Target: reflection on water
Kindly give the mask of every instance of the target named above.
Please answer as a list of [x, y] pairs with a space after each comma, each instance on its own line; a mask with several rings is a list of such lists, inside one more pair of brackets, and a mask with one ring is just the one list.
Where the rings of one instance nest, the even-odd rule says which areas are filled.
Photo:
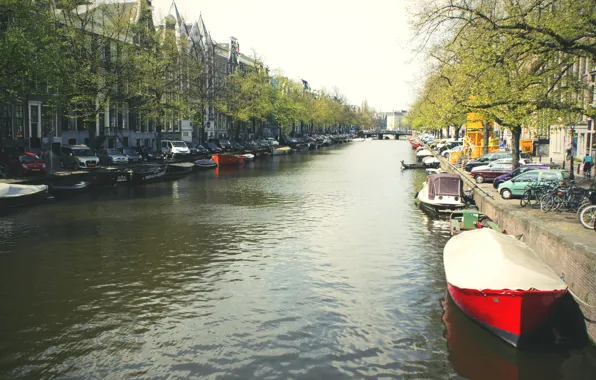
[[[308, 378], [353, 377], [434, 378], [489, 378], [504, 359], [512, 369], [499, 378], [528, 378], [532, 374], [571, 379], [595, 373], [584, 351], [540, 352], [519, 356], [512, 361], [492, 349], [509, 350], [466, 318], [440, 307], [445, 295], [442, 248], [449, 237], [448, 222], [431, 218], [416, 209], [412, 199], [425, 177], [421, 171], [398, 171], [400, 160], [410, 161], [413, 153], [405, 141], [373, 141], [289, 156], [267, 158], [248, 163], [243, 167], [197, 172], [182, 180], [139, 187], [122, 187], [82, 194], [70, 200], [62, 200], [0, 218], [0, 296], [4, 302], [0, 318], [0, 378], [103, 377]], [[490, 352], [474, 361], [465, 359], [484, 352]], [[548, 361], [547, 372], [537, 367]]]

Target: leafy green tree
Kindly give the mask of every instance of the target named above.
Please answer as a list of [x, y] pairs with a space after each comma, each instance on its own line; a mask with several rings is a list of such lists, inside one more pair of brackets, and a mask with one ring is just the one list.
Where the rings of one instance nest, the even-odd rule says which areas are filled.
[[[60, 93], [67, 71], [63, 59], [64, 47], [60, 37], [60, 31], [55, 19], [51, 0], [0, 0], [0, 105], [10, 104], [14, 101], [21, 101], [28, 96], [47, 96], [51, 94]], [[56, 97], [50, 97], [48, 101], [56, 104]], [[5, 134], [0, 131], [0, 148], [2, 148], [2, 141], [1, 136]]]

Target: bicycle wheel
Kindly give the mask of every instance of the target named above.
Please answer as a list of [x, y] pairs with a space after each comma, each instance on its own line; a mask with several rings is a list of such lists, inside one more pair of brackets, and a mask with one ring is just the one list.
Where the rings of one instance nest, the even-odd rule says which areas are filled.
[[590, 205], [591, 203], [588, 197], [584, 195], [575, 195], [571, 197], [571, 198], [568, 202], [568, 207], [570, 211], [576, 212], [584, 206], [586, 205]]
[[584, 207], [581, 212], [579, 216], [579, 220], [582, 225], [587, 229], [594, 229], [594, 225], [596, 221], [596, 205], [589, 205], [591, 206]]
[[521, 207], [525, 207], [526, 205], [530, 204], [530, 200], [533, 196], [533, 191], [532, 189], [529, 189], [525, 190], [520, 200], [520, 205]]
[[540, 209], [544, 212], [548, 212], [552, 210], [555, 205], [555, 196], [551, 194], [545, 194], [540, 200]]
[[581, 204], [577, 211], [577, 216], [579, 221], [581, 211], [586, 207], [590, 206], [591, 205], [593, 204], [590, 202], [582, 204]]

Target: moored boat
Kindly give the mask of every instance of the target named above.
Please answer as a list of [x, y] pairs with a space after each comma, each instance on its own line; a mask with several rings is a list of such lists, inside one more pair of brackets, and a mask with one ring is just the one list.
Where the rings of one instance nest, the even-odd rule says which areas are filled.
[[50, 191], [52, 195], [57, 196], [75, 193], [79, 193], [84, 191], [88, 189], [92, 182], [86, 181], [77, 181], [79, 182], [67, 183], [59, 183], [55, 184], [50, 187]]
[[167, 165], [166, 171], [164, 177], [165, 180], [179, 179], [184, 177], [188, 175], [195, 167], [194, 163], [186, 162], [182, 162], [178, 163], [172, 163]]
[[197, 160], [194, 162], [195, 168], [200, 169], [211, 169], [217, 167], [217, 163], [212, 159], [199, 159], [201, 160]]
[[454, 236], [466, 231], [482, 228], [490, 228], [501, 233], [501, 230], [497, 224], [493, 222], [490, 218], [477, 210], [467, 209], [457, 211], [453, 212], [450, 216], [450, 227], [451, 235]]
[[365, 140], [364, 138], [358, 137], [359, 138], [354, 138], [350, 141], [355, 142], [364, 142]]
[[271, 155], [286, 155], [291, 153], [291, 148], [286, 146], [282, 147], [272, 147], [271, 153], [273, 154]]
[[254, 154], [247, 153], [239, 155], [243, 157], [245, 161], [250, 161], [254, 159], [255, 157], [255, 155]]
[[425, 149], [421, 149], [417, 151], [416, 154], [417, 161], [422, 161], [423, 158], [432, 156], [433, 154], [429, 150]]
[[48, 185], [28, 185], [10, 184], [0, 183], [0, 209], [19, 207], [40, 203], [46, 200], [48, 191]]
[[243, 165], [245, 160], [244, 157], [237, 155], [216, 154], [212, 156], [212, 158], [219, 167], [226, 166], [236, 166]]
[[470, 317], [501, 338], [516, 347], [526, 344], [529, 337], [548, 321], [567, 289], [565, 283], [539, 258], [537, 254], [523, 243], [515, 238], [488, 228], [481, 228], [457, 235], [450, 239], [444, 249], [444, 265], [448, 289], [456, 305]]
[[144, 166], [140, 166], [129, 169], [130, 171], [130, 182], [134, 184], [141, 184], [154, 182], [163, 181], [165, 176], [168, 165], [146, 165]]
[[424, 183], [422, 188], [416, 195], [415, 201], [422, 208], [432, 212], [443, 213], [450, 213], [465, 207], [463, 188], [463, 180], [457, 175], [446, 173], [429, 175]]
[[440, 167], [441, 163], [438, 159], [433, 156], [427, 156], [422, 159], [422, 161], [425, 166], [425, 167], [432, 168], [436, 168]]
[[403, 159], [402, 161], [401, 159], [401, 169], [424, 169], [427, 167], [422, 163], [406, 164]]

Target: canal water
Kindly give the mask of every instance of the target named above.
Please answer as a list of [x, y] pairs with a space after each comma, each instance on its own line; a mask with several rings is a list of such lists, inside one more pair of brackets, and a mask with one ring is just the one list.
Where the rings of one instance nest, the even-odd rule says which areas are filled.
[[469, 320], [447, 299], [441, 251], [449, 236], [447, 222], [432, 219], [413, 206], [414, 195], [424, 178], [422, 171], [399, 171], [399, 161], [414, 159], [406, 141], [373, 141], [321, 149], [316, 152], [259, 160], [241, 168], [194, 173], [183, 180], [134, 188], [122, 187], [84, 195], [0, 217], [0, 378], [168, 378], [275, 379], [382, 378], [440, 379], [457, 378], [488, 379], [595, 379], [594, 351], [584, 348], [545, 347], [527, 352], [516, 351]]

